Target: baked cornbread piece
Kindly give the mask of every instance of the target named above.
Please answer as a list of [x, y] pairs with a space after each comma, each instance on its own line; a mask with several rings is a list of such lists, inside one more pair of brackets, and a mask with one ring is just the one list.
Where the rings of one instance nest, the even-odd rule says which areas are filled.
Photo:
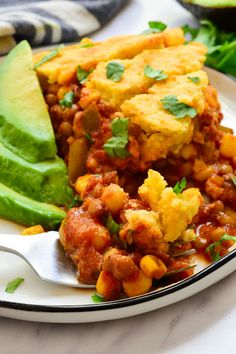
[[158, 216], [156, 219], [156, 228], [163, 231], [163, 240], [165, 241], [172, 242], [185, 235], [186, 231], [190, 234], [190, 230], [186, 230], [188, 226], [192, 221], [193, 217], [198, 213], [199, 208], [203, 201], [201, 194], [198, 188], [190, 188], [185, 190], [179, 194], [175, 193], [172, 188], [168, 187], [166, 182], [159, 172], [150, 169], [148, 172], [148, 176], [138, 190], [140, 197], [148, 203], [153, 211], [145, 213], [154, 213], [154, 210]]
[[[58, 55], [37, 68], [37, 73], [41, 81], [46, 80], [50, 83], [58, 83], [62, 85], [70, 83], [75, 78], [78, 65], [80, 65], [83, 69], [88, 70], [95, 68], [98, 63], [102, 61], [107, 61], [111, 59], [125, 59], [132, 58], [146, 49], [154, 49], [163, 47], [180, 45], [184, 43], [184, 38], [183, 31], [178, 28], [174, 29], [168, 29], [160, 33], [145, 35], [134, 35], [114, 37], [111, 38], [102, 42], [94, 43], [90, 40], [86, 39], [79, 44], [70, 46], [63, 48], [59, 51]], [[37, 62], [46, 55], [49, 54], [49, 51], [39, 53], [34, 56], [34, 62]], [[85, 47], [89, 43], [90, 47]]]
[[[164, 82], [158, 82], [149, 89], [149, 94], [136, 95], [131, 99], [124, 102], [121, 107], [125, 117], [129, 117], [130, 123], [138, 126], [142, 129], [138, 138], [139, 142], [143, 161], [154, 161], [160, 158], [165, 158], [169, 152], [176, 153], [181, 149], [183, 145], [191, 141], [193, 130], [193, 120], [189, 117], [178, 119], [171, 113], [164, 108], [161, 101], [164, 97], [172, 95], [176, 96], [178, 100], [196, 109], [198, 115], [203, 113], [205, 105], [205, 90], [208, 84], [207, 74], [201, 70], [190, 74], [171, 77]], [[199, 82], [195, 83], [188, 78], [191, 77], [199, 77]]]
[[[90, 76], [90, 78], [86, 86], [91, 92], [93, 97], [97, 96], [109, 106], [117, 110], [120, 110], [120, 105], [126, 100], [137, 94], [147, 93], [148, 88], [152, 86], [157, 81], [144, 75], [144, 69], [147, 64], [157, 70], [161, 70], [169, 76], [174, 75], [181, 75], [199, 70], [201, 69], [205, 59], [206, 47], [198, 43], [192, 43], [188, 45], [183, 45], [165, 48], [164, 49], [146, 50], [131, 60], [118, 60], [116, 61], [124, 65], [125, 70], [119, 82], [115, 82], [107, 78], [106, 73], [107, 62], [103, 62], [99, 63], [94, 71]], [[83, 100], [83, 93], [82, 95], [82, 105], [86, 105], [86, 100]], [[89, 99], [88, 97], [87, 104], [89, 104]]]
[[[153, 240], [158, 243], [158, 248], [165, 247], [165, 242], [173, 242], [182, 236], [183, 233], [187, 231], [187, 227], [191, 223], [193, 218], [198, 212], [200, 206], [203, 200], [200, 192], [198, 188], [190, 188], [185, 190], [179, 194], [175, 193], [172, 188], [168, 187], [166, 182], [158, 171], [149, 170], [147, 179], [145, 180], [143, 185], [140, 186], [138, 192], [142, 199], [146, 201], [152, 209], [151, 211], [143, 210], [129, 210], [125, 212], [125, 216], [128, 222], [128, 229], [135, 230], [140, 224], [150, 230], [150, 232], [153, 236]], [[142, 243], [146, 243], [144, 239]], [[155, 194], [155, 200], [153, 197]]]

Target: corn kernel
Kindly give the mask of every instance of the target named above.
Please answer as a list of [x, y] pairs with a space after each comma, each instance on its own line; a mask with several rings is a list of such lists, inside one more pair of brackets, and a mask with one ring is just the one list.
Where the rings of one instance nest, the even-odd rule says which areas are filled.
[[224, 134], [222, 140], [221, 138], [220, 147], [220, 153], [225, 157], [230, 158], [234, 158], [236, 155], [236, 136], [229, 134]]
[[100, 274], [96, 284], [96, 289], [99, 295], [103, 296], [105, 300], [113, 300], [119, 298], [121, 289], [121, 282], [112, 276], [109, 272], [103, 271]]
[[129, 297], [140, 295], [145, 293], [149, 291], [152, 285], [152, 279], [146, 276], [142, 270], [139, 270], [138, 274], [134, 277], [133, 276], [127, 280], [126, 280], [122, 282], [124, 293]]
[[98, 224], [96, 224], [97, 228], [97, 232], [94, 232], [92, 235], [92, 244], [96, 250], [101, 251], [102, 251], [107, 247], [110, 245], [110, 237], [109, 233], [106, 228], [102, 225]]
[[118, 185], [113, 183], [106, 187], [105, 187], [101, 197], [101, 199], [106, 206], [110, 212], [114, 214], [119, 212], [122, 207], [127, 199], [127, 196], [123, 189]]
[[193, 144], [189, 144], [185, 145], [181, 151], [181, 153], [182, 157], [186, 160], [188, 160], [197, 156], [197, 151]]
[[44, 230], [42, 226], [40, 225], [34, 225], [36, 226], [29, 227], [25, 229], [22, 231], [22, 235], [27, 236], [43, 233], [44, 233]]
[[140, 266], [142, 270], [146, 276], [151, 278], [160, 279], [167, 271], [167, 269], [165, 265], [162, 260], [152, 255], [146, 255], [141, 259], [140, 264]]
[[195, 159], [193, 169], [194, 174], [194, 178], [198, 181], [203, 182], [207, 180], [214, 172], [214, 167], [210, 165], [207, 165], [204, 161], [199, 159]]
[[89, 178], [93, 175], [91, 174], [85, 174], [85, 175], [78, 177], [75, 183], [75, 189], [78, 194], [83, 198], [87, 185]]

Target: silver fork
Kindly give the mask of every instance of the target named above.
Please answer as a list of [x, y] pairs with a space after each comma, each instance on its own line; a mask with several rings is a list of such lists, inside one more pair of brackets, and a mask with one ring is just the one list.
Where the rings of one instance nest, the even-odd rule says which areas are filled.
[[96, 286], [80, 283], [76, 277], [76, 270], [71, 260], [66, 255], [60, 242], [58, 232], [52, 231], [30, 236], [25, 236], [5, 234], [0, 234], [0, 251], [12, 253], [24, 259], [41, 279], [48, 282], [79, 288], [94, 288]]

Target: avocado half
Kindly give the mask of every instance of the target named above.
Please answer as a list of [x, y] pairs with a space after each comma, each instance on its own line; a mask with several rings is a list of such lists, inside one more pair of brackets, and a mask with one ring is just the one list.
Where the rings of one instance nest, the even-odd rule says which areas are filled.
[[177, 0], [182, 6], [188, 10], [198, 19], [202, 19], [206, 18], [210, 20], [220, 27], [223, 30], [236, 32], [236, 0]]

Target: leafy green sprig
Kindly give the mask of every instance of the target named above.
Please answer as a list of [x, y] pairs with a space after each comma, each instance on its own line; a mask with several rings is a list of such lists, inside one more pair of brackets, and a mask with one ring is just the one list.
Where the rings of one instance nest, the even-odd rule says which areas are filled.
[[162, 100], [161, 98], [161, 102], [163, 105], [164, 109], [168, 111], [172, 114], [177, 118], [179, 119], [183, 118], [188, 117], [194, 118], [197, 114], [197, 110], [194, 108], [184, 103], [179, 101], [177, 97], [174, 95], [168, 95], [170, 96], [165, 96]]
[[200, 42], [204, 44], [208, 49], [206, 64], [207, 65], [215, 69], [231, 75], [236, 77], [236, 33], [228, 33], [218, 29], [211, 21], [207, 20], [203, 20], [199, 22], [201, 23], [200, 28], [193, 28], [188, 25], [183, 26], [183, 29], [186, 36], [190, 41]]
[[113, 158], [118, 157], [123, 159], [131, 155], [129, 153], [126, 148], [126, 147], [128, 143], [128, 127], [129, 119], [127, 118], [115, 118], [112, 122], [111, 127], [113, 136], [109, 139], [106, 142], [103, 146], [108, 155]]
[[218, 246], [220, 246], [221, 245], [223, 241], [231, 241], [236, 242], [236, 237], [234, 236], [229, 235], [226, 233], [217, 241], [209, 245], [205, 250], [206, 253], [209, 253], [213, 261], [217, 261], [221, 258], [220, 253], [216, 250]]
[[182, 180], [177, 182], [173, 188], [173, 190], [177, 195], [182, 193], [182, 191], [186, 188], [187, 182], [186, 178], [184, 177], [183, 176]]

